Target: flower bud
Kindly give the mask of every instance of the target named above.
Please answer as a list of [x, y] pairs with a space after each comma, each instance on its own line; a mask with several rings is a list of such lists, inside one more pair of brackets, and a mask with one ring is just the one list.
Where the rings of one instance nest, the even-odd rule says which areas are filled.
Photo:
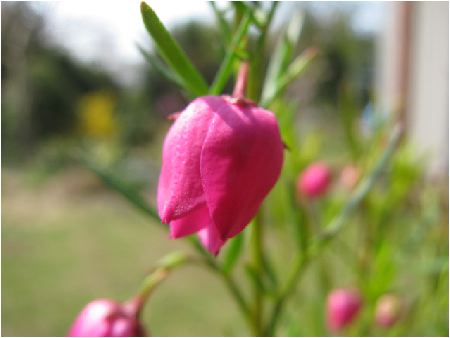
[[113, 300], [105, 299], [98, 299], [87, 304], [77, 317], [69, 331], [68, 336], [73, 337], [122, 337], [131, 336], [140, 337], [145, 336], [145, 332], [138, 319], [138, 309], [133, 302], [125, 304], [121, 304]]
[[375, 315], [375, 321], [379, 326], [384, 328], [388, 328], [392, 326], [396, 323], [400, 316], [401, 312], [401, 303], [398, 297], [391, 294], [387, 294], [378, 299], [376, 306]]
[[351, 165], [346, 165], [343, 169], [341, 173], [340, 180], [341, 183], [346, 189], [351, 190], [355, 187], [359, 180], [361, 175], [361, 171], [360, 170], [357, 166]]
[[170, 234], [173, 239], [197, 233], [205, 247], [213, 254], [217, 254], [226, 241], [240, 233], [255, 215], [263, 200], [275, 184], [280, 174], [283, 161], [283, 145], [275, 115], [246, 99], [226, 96], [206, 96], [195, 99], [177, 118], [165, 138], [162, 157], [162, 167], [158, 185], [157, 201], [159, 214], [163, 223], [170, 225]]
[[332, 331], [338, 331], [349, 325], [354, 319], [358, 314], [361, 308], [362, 304], [362, 300], [358, 292], [354, 290], [348, 289], [336, 289], [329, 294], [327, 301], [327, 324], [328, 328]]
[[329, 167], [325, 163], [319, 162], [313, 164], [309, 166], [302, 172], [297, 181], [297, 189], [300, 194], [309, 198], [313, 198], [318, 197], [326, 193], [328, 189], [331, 182], [331, 173]]

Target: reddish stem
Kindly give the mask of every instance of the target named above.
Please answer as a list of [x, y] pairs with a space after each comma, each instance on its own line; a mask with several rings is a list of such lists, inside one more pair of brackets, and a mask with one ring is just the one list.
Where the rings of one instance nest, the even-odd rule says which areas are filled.
[[249, 68], [249, 66], [248, 62], [242, 62], [240, 66], [236, 82], [232, 96], [236, 98], [245, 98], [245, 92], [247, 84]]

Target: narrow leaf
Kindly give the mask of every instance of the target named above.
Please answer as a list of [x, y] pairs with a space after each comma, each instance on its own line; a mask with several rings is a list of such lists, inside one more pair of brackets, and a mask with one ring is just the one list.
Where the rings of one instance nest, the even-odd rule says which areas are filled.
[[146, 28], [156, 45], [158, 51], [162, 57], [173, 70], [183, 81], [184, 88], [189, 91], [198, 96], [206, 94], [208, 91], [208, 85], [200, 73], [194, 66], [175, 40], [161, 22], [151, 7], [144, 2], [141, 2], [141, 13]]
[[307, 68], [307, 67], [317, 54], [317, 49], [313, 48], [309, 48], [295, 59], [292, 63], [288, 68], [286, 72], [276, 84], [275, 88], [272, 94], [265, 98], [262, 102], [262, 106], [268, 106], [286, 89], [288, 85], [304, 72]]
[[291, 45], [295, 47], [302, 31], [304, 20], [304, 13], [305, 12], [299, 11], [295, 13], [288, 26], [286, 34], [286, 37]]
[[149, 216], [154, 220], [160, 225], [162, 225], [156, 210], [152, 208], [148, 202], [146, 202], [136, 190], [131, 188], [129, 185], [119, 179], [109, 172], [92, 161], [82, 157], [81, 161], [83, 165], [94, 173], [109, 187], [114, 190], [134, 206], [142, 211]]
[[256, 26], [260, 29], [264, 29], [264, 22], [266, 18], [265, 15], [264, 11], [257, 6], [254, 5], [252, 6], [243, 1], [234, 1], [232, 2], [236, 9], [242, 12], [246, 12], [250, 14], [251, 19]]
[[246, 35], [251, 21], [251, 17], [248, 11], [242, 20], [234, 37], [230, 45], [227, 53], [221, 65], [212, 85], [210, 90], [210, 94], [215, 95], [220, 94], [223, 90], [233, 70], [233, 63], [238, 57], [237, 51]]
[[[266, 47], [268, 32], [273, 18], [275, 14], [278, 2], [272, 2], [268, 11], [263, 11], [260, 6], [256, 6], [256, 8], [261, 14], [260, 16], [262, 19], [259, 29], [255, 38], [254, 48], [252, 48], [252, 53], [248, 83], [246, 93], [247, 97], [256, 102], [259, 102], [263, 86], [263, 80], [266, 75], [265, 57], [263, 57], [266, 53]], [[252, 17], [252, 20], [257, 20]]]
[[225, 42], [225, 45], [228, 46], [231, 40], [231, 28], [229, 24], [225, 18], [222, 11], [218, 9], [216, 4], [214, 1], [210, 1], [208, 2], [214, 12], [222, 34], [224, 38]]
[[270, 62], [264, 84], [262, 98], [263, 101], [273, 95], [275, 91], [276, 83], [285, 72], [292, 57], [301, 32], [303, 23], [303, 12], [297, 12], [291, 20], [282, 37], [278, 42]]
[[160, 62], [157, 57], [153, 56], [150, 52], [146, 51], [142, 46], [138, 45], [137, 46], [137, 47], [146, 60], [163, 76], [170, 81], [181, 87], [183, 87], [183, 81], [178, 75], [174, 73]]
[[242, 233], [235, 237], [229, 241], [230, 243], [224, 253], [224, 259], [222, 267], [224, 271], [228, 274], [230, 273], [238, 260], [242, 251], [243, 247], [245, 233], [243, 231]]
[[273, 292], [276, 288], [278, 284], [278, 280], [273, 266], [270, 260], [264, 255], [262, 257], [263, 267], [266, 274], [270, 282], [270, 286]]
[[246, 265], [245, 268], [246, 273], [253, 285], [255, 285], [262, 293], [266, 293], [268, 291], [264, 284], [264, 283], [260, 277], [260, 276], [253, 266], [249, 265]]

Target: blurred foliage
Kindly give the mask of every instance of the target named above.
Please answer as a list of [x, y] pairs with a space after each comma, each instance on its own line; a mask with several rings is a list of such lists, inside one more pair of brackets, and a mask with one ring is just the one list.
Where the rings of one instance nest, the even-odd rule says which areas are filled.
[[111, 76], [97, 67], [79, 64], [66, 52], [61, 49], [49, 45], [43, 35], [42, 19], [30, 9], [30, 5], [26, 3], [2, 4], [2, 85], [4, 98], [2, 102], [2, 154], [4, 160], [28, 160], [35, 153], [42, 141], [54, 136], [70, 135], [74, 130], [77, 123], [77, 103], [83, 95], [96, 90], [105, 89], [117, 92], [119, 88]]
[[97, 92], [95, 93], [87, 94], [80, 99], [79, 106], [80, 132], [84, 135], [95, 137], [103, 137], [107, 138], [113, 136], [117, 133], [118, 123], [114, 114], [115, 101], [113, 96], [106, 92]]

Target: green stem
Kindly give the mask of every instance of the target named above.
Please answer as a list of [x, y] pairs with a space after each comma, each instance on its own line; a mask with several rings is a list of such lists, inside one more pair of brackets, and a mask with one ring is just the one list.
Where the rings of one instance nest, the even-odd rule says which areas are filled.
[[346, 205], [341, 212], [318, 238], [318, 239], [309, 246], [305, 254], [299, 254], [295, 259], [294, 265], [287, 282], [286, 286], [279, 295], [275, 303], [265, 334], [269, 336], [273, 335], [275, 331], [286, 300], [294, 291], [301, 273], [306, 265], [314, 256], [318, 255], [327, 243], [336, 236], [346, 223], [348, 219], [380, 177], [389, 160], [392, 156], [400, 141], [402, 133], [401, 126], [396, 125], [390, 137], [388, 145], [386, 149], [380, 157], [370, 175], [364, 180], [360, 184]]
[[265, 331], [265, 336], [273, 336], [275, 332], [276, 326], [279, 318], [282, 312], [284, 304], [288, 297], [294, 289], [296, 284], [297, 284], [300, 276], [300, 273], [303, 269], [308, 261], [307, 253], [303, 255], [297, 255], [294, 262], [293, 267], [289, 276], [285, 287], [276, 300], [272, 312], [268, 325]]
[[[252, 244], [252, 261], [255, 271], [261, 280], [264, 272], [263, 249], [263, 241], [262, 214], [261, 216], [262, 210], [260, 209], [257, 214], [254, 220], [252, 227], [253, 232], [251, 246]], [[253, 293], [254, 291], [253, 317], [255, 332], [254, 332], [257, 336], [261, 335], [263, 309], [264, 307], [264, 301], [262, 291], [260, 287], [255, 283]]]
[[167, 278], [170, 272], [176, 268], [185, 264], [189, 262], [195, 262], [195, 260], [181, 253], [173, 253], [166, 256], [160, 261], [158, 265], [151, 273], [147, 275], [143, 282], [140, 290], [137, 296], [130, 300], [128, 304], [133, 312], [139, 315], [143, 307], [158, 285]]
[[156, 288], [162, 281], [166, 279], [169, 274], [170, 269], [164, 267], [160, 267], [155, 270], [149, 275], [145, 279], [142, 286], [137, 299], [139, 304], [138, 308], [141, 309], [148, 299], [153, 293]]
[[241, 292], [233, 278], [229, 275], [221, 271], [220, 275], [224, 281], [228, 289], [234, 298], [244, 318], [250, 326], [253, 332], [255, 332], [256, 328], [252, 319], [250, 309]]
[[211, 270], [220, 275], [226, 286], [236, 302], [240, 311], [252, 329], [254, 325], [252, 319], [250, 309], [241, 291], [232, 277], [224, 271], [223, 271], [217, 262], [204, 248], [199, 242], [197, 238], [193, 237], [188, 237], [188, 239], [199, 254], [203, 257], [203, 261]]

